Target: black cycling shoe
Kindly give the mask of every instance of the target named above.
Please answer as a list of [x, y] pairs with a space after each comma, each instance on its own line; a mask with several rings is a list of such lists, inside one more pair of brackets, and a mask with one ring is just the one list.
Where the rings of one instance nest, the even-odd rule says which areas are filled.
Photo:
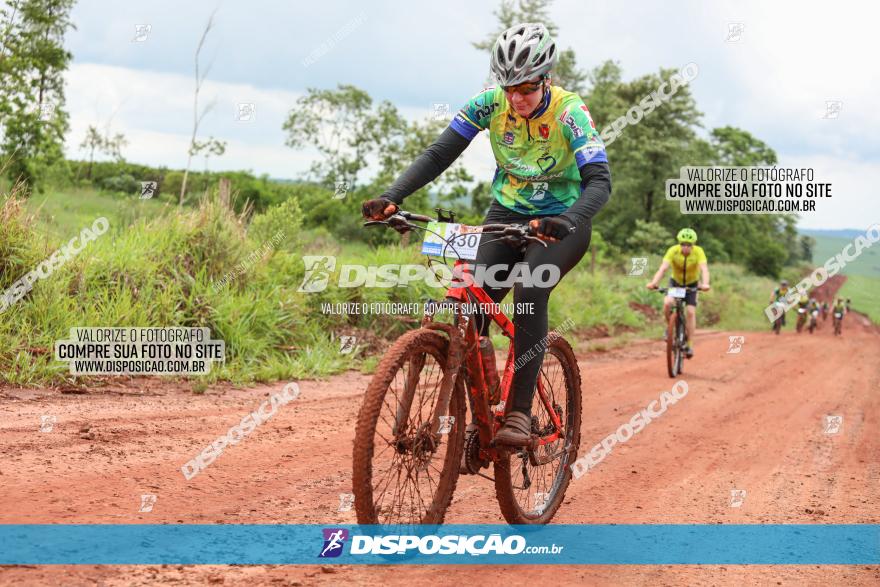
[[686, 358], [689, 359], [693, 358], [694, 354], [694, 352], [691, 346], [689, 345], [685, 347], [684, 352]]

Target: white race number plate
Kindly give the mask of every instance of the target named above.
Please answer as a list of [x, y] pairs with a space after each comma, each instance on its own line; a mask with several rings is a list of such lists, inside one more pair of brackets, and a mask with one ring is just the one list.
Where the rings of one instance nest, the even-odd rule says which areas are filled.
[[445, 256], [450, 259], [475, 260], [482, 234], [482, 226], [471, 226], [455, 223], [430, 222], [427, 227], [421, 253], [426, 255], [437, 256]]
[[686, 297], [686, 289], [679, 287], [672, 287], [667, 290], [668, 295], [673, 298], [682, 299]]

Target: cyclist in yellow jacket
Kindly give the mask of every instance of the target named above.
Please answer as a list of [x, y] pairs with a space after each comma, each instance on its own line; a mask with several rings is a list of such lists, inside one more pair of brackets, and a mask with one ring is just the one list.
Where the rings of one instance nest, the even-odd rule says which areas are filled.
[[[696, 245], [698, 235], [692, 228], [682, 228], [677, 235], [678, 244], [673, 246], [668, 249], [658, 270], [651, 281], [647, 285], [647, 289], [656, 289], [660, 280], [668, 269], [672, 267], [672, 278], [669, 283], [673, 287], [695, 287], [702, 291], [710, 291], [710, 277], [706, 255], [702, 247]], [[689, 343], [684, 353], [687, 358], [692, 358], [694, 353], [692, 347], [695, 331], [697, 296], [695, 291], [691, 291], [686, 294], [686, 327]], [[664, 317], [667, 324], [674, 301], [672, 297], [666, 296], [664, 300]]]

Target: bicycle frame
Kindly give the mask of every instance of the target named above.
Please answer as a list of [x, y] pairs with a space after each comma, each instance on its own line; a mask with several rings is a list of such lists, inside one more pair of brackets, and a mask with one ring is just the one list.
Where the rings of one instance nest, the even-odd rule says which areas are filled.
[[[456, 379], [464, 366], [469, 384], [469, 393], [478, 431], [481, 451], [493, 461], [498, 460], [499, 452], [491, 443], [503, 420], [510, 395], [515, 368], [514, 345], [510, 345], [502, 380], [500, 400], [493, 411], [488, 404], [488, 389], [478, 348], [479, 334], [469, 315], [463, 312], [457, 312], [455, 326], [434, 323], [432, 313], [426, 313], [421, 327], [444, 330], [450, 337], [450, 356], [445, 369], [438, 400], [432, 420], [439, 428], [440, 417], [446, 414]], [[501, 328], [503, 334], [513, 341], [514, 335], [514, 324], [501, 312], [493, 312], [494, 300], [480, 287], [475, 285], [472, 280], [467, 280], [464, 287], [450, 287], [446, 294], [446, 301], [459, 304], [476, 303], [485, 304], [483, 313]], [[564, 435], [564, 429], [539, 376], [537, 384], [537, 392], [556, 429], [554, 433], [534, 440], [528, 448], [531, 454], [538, 446], [554, 442]], [[456, 269], [467, 263], [459, 259], [455, 264]], [[469, 275], [469, 267], [463, 267], [463, 274]]]

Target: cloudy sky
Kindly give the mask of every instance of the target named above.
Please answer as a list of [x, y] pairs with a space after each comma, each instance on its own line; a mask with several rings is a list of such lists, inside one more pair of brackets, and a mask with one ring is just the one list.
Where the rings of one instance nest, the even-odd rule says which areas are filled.
[[[450, 103], [454, 109], [483, 87], [488, 71], [488, 56], [469, 45], [495, 29], [494, 2], [477, 3], [460, 0], [426, 3], [383, 0], [367, 3], [353, 1], [297, 2], [136, 1], [81, 0], [72, 12], [76, 29], [66, 39], [75, 59], [67, 75], [67, 100], [72, 122], [67, 151], [72, 156], [84, 156], [77, 148], [89, 123], [125, 133], [130, 143], [124, 152], [129, 161], [183, 168], [192, 118], [193, 52], [208, 16], [216, 8], [215, 24], [202, 55], [212, 65], [202, 98], [215, 104], [204, 120], [203, 133], [229, 141], [224, 157], [210, 161], [210, 169], [247, 169], [281, 178], [297, 178], [309, 164], [310, 153], [285, 148], [281, 126], [295, 100], [309, 87], [330, 88], [339, 83], [355, 84], [377, 100], [390, 100], [408, 118], [429, 117], [434, 103]], [[586, 70], [610, 58], [619, 61], [627, 79], [667, 67], [698, 63], [700, 75], [691, 83], [706, 129], [727, 124], [745, 129], [773, 146], [784, 166], [815, 168], [816, 180], [833, 183], [831, 199], [819, 202], [815, 213], [804, 214], [800, 226], [812, 228], [863, 228], [880, 220], [880, 108], [880, 71], [875, 62], [880, 49], [875, 23], [880, 16], [880, 4], [852, 2], [591, 2], [556, 0], [550, 14], [560, 29], [557, 42], [576, 51], [580, 66]], [[484, 136], [467, 150], [464, 162], [477, 175], [490, 176], [495, 167]], [[249, 123], [235, 120], [238, 103], [254, 103], [256, 116]], [[145, 40], [135, 41], [137, 25], [150, 25]], [[839, 113], [828, 115], [828, 101], [839, 102]]]

